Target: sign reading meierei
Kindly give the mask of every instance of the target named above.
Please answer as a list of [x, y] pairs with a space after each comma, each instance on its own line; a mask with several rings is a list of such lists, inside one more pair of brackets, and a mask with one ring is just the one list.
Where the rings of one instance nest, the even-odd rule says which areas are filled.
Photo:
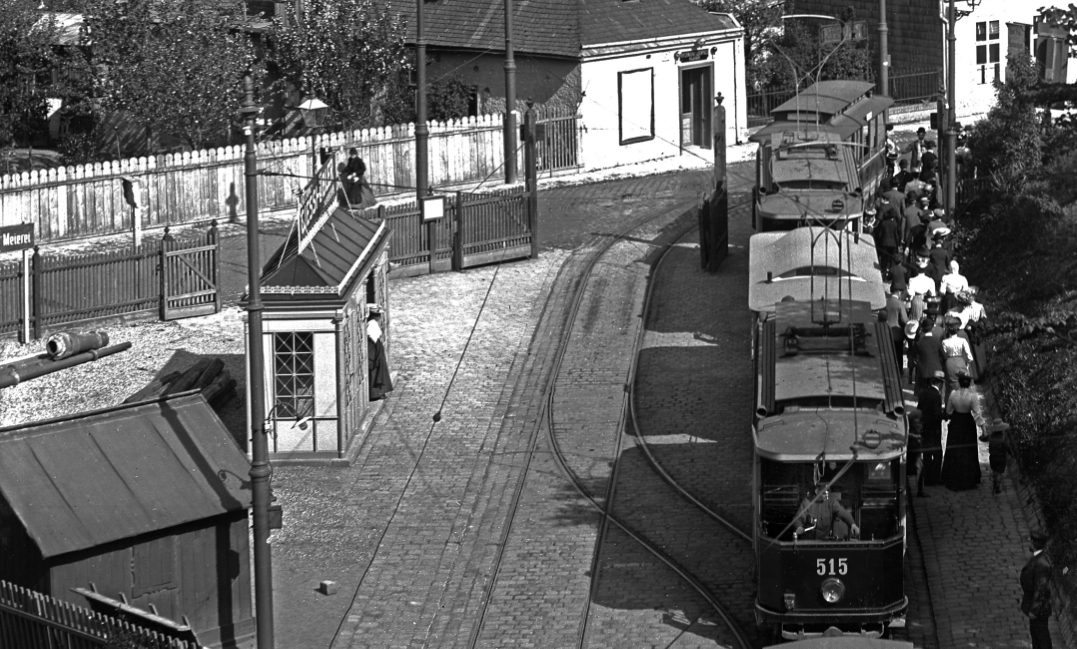
[[701, 49], [697, 50], [691, 50], [678, 53], [680, 62], [690, 62], [707, 60], [709, 52], [705, 49]]
[[0, 227], [0, 253], [24, 250], [33, 248], [35, 244], [34, 235], [34, 223], [26, 223], [17, 225]]

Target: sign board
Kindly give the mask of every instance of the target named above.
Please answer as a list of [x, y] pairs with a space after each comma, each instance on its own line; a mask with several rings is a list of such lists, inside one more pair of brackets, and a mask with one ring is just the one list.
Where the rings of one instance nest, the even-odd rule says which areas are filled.
[[0, 227], [0, 253], [18, 251], [31, 249], [35, 246], [34, 229], [34, 223], [25, 223], [17, 225]]
[[425, 223], [445, 217], [445, 205], [446, 201], [444, 196], [432, 196], [428, 197], [423, 197], [421, 201], [421, 221]]
[[691, 50], [677, 53], [676, 58], [683, 63], [707, 60], [709, 53], [707, 49], [700, 49], [696, 50]]

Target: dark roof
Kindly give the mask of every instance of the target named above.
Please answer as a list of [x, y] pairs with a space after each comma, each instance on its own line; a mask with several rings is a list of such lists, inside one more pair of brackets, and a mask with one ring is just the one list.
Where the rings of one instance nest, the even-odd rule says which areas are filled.
[[168, 399], [132, 404], [6, 429], [7, 434], [0, 436], [0, 490], [45, 558], [93, 547], [250, 507], [248, 461], [217, 416], [199, 393], [184, 393]]
[[[516, 0], [513, 16], [513, 50], [519, 52], [574, 58], [580, 57], [582, 49], [587, 46], [655, 38], [695, 34], [738, 28], [735, 22], [726, 15], [711, 14], [688, 0]], [[504, 52], [504, 4], [502, 0], [439, 0], [424, 4], [424, 35], [428, 46]], [[414, 2], [392, 5], [408, 23], [407, 41], [414, 44], [416, 37]]]
[[314, 226], [312, 232], [303, 237], [297, 229], [293, 229], [285, 243], [273, 254], [263, 268], [262, 285], [267, 292], [273, 292], [273, 287], [288, 288], [327, 289], [319, 292], [342, 293], [346, 283], [363, 274], [362, 267], [373, 263], [374, 250], [389, 234], [384, 222], [376, 223], [336, 207], [328, 216], [320, 219]]
[[811, 112], [817, 112], [828, 115], [833, 115], [841, 111], [874, 87], [871, 82], [844, 80], [828, 80], [813, 84], [799, 93], [799, 97], [794, 97], [770, 111], [772, 115], [790, 111]]

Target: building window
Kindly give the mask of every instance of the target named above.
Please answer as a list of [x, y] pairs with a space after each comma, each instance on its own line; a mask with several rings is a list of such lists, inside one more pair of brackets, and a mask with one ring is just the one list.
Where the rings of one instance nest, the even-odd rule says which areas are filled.
[[1000, 21], [982, 21], [976, 23], [976, 66], [977, 82], [982, 85], [1001, 80], [1000, 45]]
[[275, 415], [279, 419], [297, 419], [312, 416], [314, 411], [314, 369], [313, 332], [283, 332], [274, 334]]
[[653, 67], [618, 73], [618, 104], [620, 143], [622, 145], [654, 139], [654, 112]]

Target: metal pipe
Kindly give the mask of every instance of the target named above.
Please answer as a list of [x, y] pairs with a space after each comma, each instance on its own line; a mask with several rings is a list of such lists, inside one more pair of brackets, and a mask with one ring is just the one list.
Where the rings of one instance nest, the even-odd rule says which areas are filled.
[[952, 220], [956, 214], [956, 87], [956, 37], [955, 33], [956, 21], [955, 0], [949, 0], [948, 7], [948, 71], [948, 103], [945, 144], [946, 150], [946, 192], [945, 207], [948, 217]]
[[108, 332], [100, 331], [83, 333], [61, 332], [50, 336], [46, 343], [46, 354], [55, 361], [72, 356], [79, 353], [107, 346], [109, 342]]
[[888, 29], [886, 21], [886, 0], [879, 0], [879, 6], [880, 16], [878, 29], [880, 61], [879, 64], [879, 83], [876, 91], [885, 96], [890, 96], [889, 77]]
[[131, 347], [131, 341], [116, 345], [87, 351], [58, 360], [51, 361], [44, 355], [25, 360], [23, 364], [11, 364], [0, 367], [0, 389], [15, 386], [21, 382], [26, 381], [61, 370], [96, 360], [103, 357], [127, 350]]
[[505, 26], [505, 61], [504, 65], [505, 79], [506, 103], [504, 121], [504, 142], [505, 172], [506, 184], [516, 183], [518, 176], [516, 149], [516, 143], [517, 121], [515, 112], [516, 104], [516, 66], [514, 58], [512, 23], [512, 0], [504, 0]]
[[274, 645], [272, 576], [272, 559], [269, 542], [269, 507], [271, 498], [270, 481], [272, 470], [268, 458], [268, 441], [265, 429], [263, 334], [260, 277], [261, 268], [259, 242], [257, 164], [254, 130], [258, 110], [254, 103], [253, 81], [249, 72], [244, 75], [244, 103], [241, 112], [245, 118], [244, 130], [245, 138], [245, 194], [247, 217], [248, 278], [249, 291], [246, 309], [248, 313], [248, 342], [251, 446], [252, 460], [250, 471], [252, 491], [253, 542], [257, 649], [272, 649]]
[[[426, 67], [426, 42], [424, 30], [424, 0], [416, 0], [417, 9], [416, 30], [416, 68], [417, 76], [415, 141], [416, 139], [416, 181], [417, 203], [421, 214], [425, 217], [423, 206], [423, 198], [428, 195], [428, 144], [429, 130], [427, 122]], [[436, 251], [436, 233], [434, 221], [427, 221], [427, 233], [429, 252], [429, 273], [434, 274]]]

